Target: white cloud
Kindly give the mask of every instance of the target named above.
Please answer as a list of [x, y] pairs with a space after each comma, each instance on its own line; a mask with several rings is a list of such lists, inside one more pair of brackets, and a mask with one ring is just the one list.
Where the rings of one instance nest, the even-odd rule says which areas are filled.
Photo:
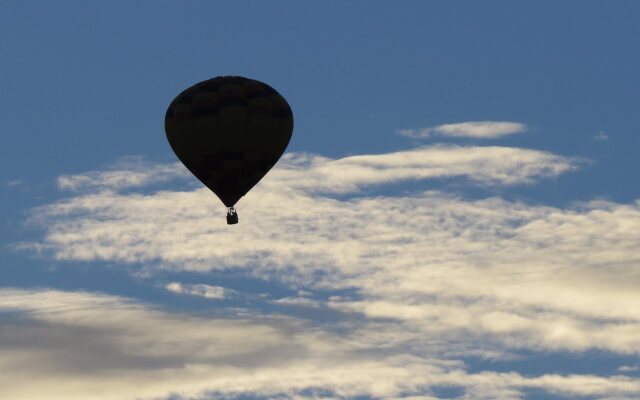
[[[240, 225], [226, 226], [223, 208], [206, 188], [188, 192], [161, 191], [148, 195], [102, 191], [79, 195], [38, 209], [33, 220], [46, 231], [42, 241], [31, 245], [58, 259], [82, 261], [103, 260], [133, 265], [141, 263], [152, 277], [155, 269], [223, 273], [227, 270], [281, 282], [300, 292], [299, 296], [281, 298], [273, 303], [308, 307], [311, 314], [325, 310], [339, 314], [343, 335], [324, 333], [309, 348], [325, 350], [311, 364], [296, 359], [267, 372], [251, 370], [251, 383], [229, 380], [219, 386], [207, 378], [210, 390], [223, 387], [296, 397], [310, 387], [333, 390], [333, 397], [348, 397], [360, 394], [388, 397], [428, 394], [433, 385], [461, 385], [469, 398], [518, 398], [530, 387], [570, 395], [633, 398], [639, 381], [623, 376], [602, 377], [583, 375], [523, 377], [516, 372], [467, 374], [460, 360], [470, 356], [493, 359], [511, 357], [520, 350], [577, 352], [595, 349], [622, 354], [640, 353], [640, 273], [636, 248], [640, 248], [640, 202], [625, 204], [599, 201], [562, 208], [508, 201], [498, 198], [470, 200], [436, 191], [418, 191], [389, 197], [361, 192], [356, 198], [340, 199], [331, 195], [391, 181], [388, 170], [412, 180], [431, 169], [429, 176], [467, 176], [473, 180], [518, 183], [575, 169], [576, 161], [547, 153], [498, 147], [471, 148], [435, 146], [406, 152], [332, 160], [312, 155], [289, 155], [240, 204]], [[318, 332], [318, 327], [296, 325], [295, 332]], [[173, 290], [189, 294], [194, 288], [173, 284]], [[324, 296], [340, 289], [352, 294]], [[428, 154], [431, 165], [421, 160]], [[334, 351], [346, 357], [336, 359]]]
[[444, 178], [463, 177], [480, 184], [493, 184], [506, 185], [531, 183], [538, 179], [556, 176], [578, 168], [585, 160], [559, 156], [546, 152], [525, 149], [495, 146], [469, 147], [449, 145], [435, 145], [410, 150], [384, 154], [351, 156], [336, 160], [308, 154], [287, 154], [279, 164], [279, 168], [271, 172], [264, 185], [319, 191], [341, 193], [352, 192], [368, 185], [376, 185], [415, 180]]
[[[634, 249], [640, 247], [640, 206], [600, 202], [570, 209], [511, 203], [497, 198], [469, 201], [436, 192], [427, 192], [395, 197], [362, 197], [342, 201], [316, 194], [303, 179], [297, 188], [289, 175], [315, 174], [313, 163], [303, 162], [294, 170], [296, 158], [289, 158], [267, 183], [258, 187], [240, 203], [241, 224], [229, 228], [209, 205], [216, 200], [206, 189], [189, 192], [159, 192], [153, 195], [121, 194], [106, 192], [81, 196], [40, 209], [39, 220], [47, 230], [44, 242], [37, 244], [61, 260], [101, 260], [144, 264], [148, 267], [202, 272], [235, 268], [258, 277], [277, 278], [288, 284], [320, 290], [354, 288], [363, 299], [334, 301], [326, 304], [344, 311], [361, 313], [370, 318], [395, 318], [417, 337], [437, 321], [437, 334], [475, 332], [480, 339], [486, 334], [508, 347], [579, 351], [595, 347], [624, 354], [640, 350], [639, 274]], [[348, 174], [352, 164], [347, 162], [332, 175]]]
[[[287, 153], [263, 184], [278, 184], [289, 188], [338, 193], [354, 192], [365, 186], [415, 180], [462, 177], [478, 184], [495, 185], [529, 184], [540, 178], [554, 177], [577, 168], [584, 164], [585, 160], [555, 155], [547, 152], [516, 148], [493, 146], [473, 146], [433, 145], [410, 150], [384, 154], [350, 156], [335, 160], [310, 154], [298, 153]], [[106, 170], [74, 175], [64, 175], [58, 178], [58, 188], [71, 191], [104, 190], [116, 191], [188, 177], [190, 173], [178, 163], [168, 164], [155, 164], [136, 160], [124, 160]]]
[[223, 287], [204, 284], [188, 284], [176, 282], [171, 282], [165, 285], [166, 290], [178, 294], [184, 294], [208, 298], [209, 299], [223, 299], [229, 296], [232, 291]]
[[[248, 206], [241, 217], [253, 223], [239, 225], [236, 230], [207, 222], [213, 211], [204, 205], [218, 203], [206, 188], [190, 192], [161, 191], [151, 195], [105, 191], [83, 195], [39, 209], [33, 220], [47, 227], [46, 241], [35, 247], [52, 250], [59, 259], [91, 260], [98, 259], [131, 262], [144, 262], [153, 260], [176, 261], [186, 269], [201, 269], [204, 262], [209, 270], [223, 268], [230, 263], [237, 265], [237, 258], [244, 260], [240, 264], [247, 265], [259, 258], [267, 265], [282, 266], [283, 261], [304, 269], [303, 262], [331, 266], [336, 258], [357, 262], [357, 257], [348, 256], [364, 247], [355, 240], [367, 232], [360, 231], [363, 222], [370, 221], [374, 224], [371, 231], [388, 230], [388, 234], [402, 233], [402, 223], [417, 229], [416, 223], [406, 219], [412, 215], [403, 211], [426, 205], [431, 207], [447, 201], [468, 208], [464, 203], [436, 194], [427, 193], [409, 197], [361, 199], [340, 201], [315, 194], [323, 189], [330, 192], [346, 192], [367, 184], [395, 182], [399, 179], [468, 175], [474, 180], [507, 183], [529, 182], [537, 177], [555, 175], [576, 168], [573, 160], [542, 152], [497, 147], [473, 148], [436, 146], [385, 155], [349, 157], [334, 161], [310, 155], [291, 155], [239, 204]], [[425, 210], [416, 216], [441, 218], [431, 210]], [[413, 237], [422, 236], [419, 228]], [[297, 260], [297, 253], [306, 256]], [[274, 240], [282, 245], [275, 246], [274, 253]], [[338, 232], [333, 228], [342, 225]], [[350, 236], [339, 233], [348, 231]]]
[[396, 131], [398, 134], [413, 138], [428, 138], [434, 136], [459, 137], [464, 137], [480, 139], [491, 139], [524, 132], [528, 129], [526, 125], [521, 123], [501, 121], [469, 121], [469, 122], [445, 124], [426, 128], [402, 129]]
[[278, 304], [309, 307], [314, 308], [318, 308], [323, 306], [324, 304], [323, 302], [305, 297], [285, 297], [273, 301]]
[[540, 389], [569, 396], [579, 395], [631, 399], [640, 389], [640, 381], [623, 376], [598, 377], [591, 375], [545, 375], [525, 377], [516, 373], [466, 372], [462, 362], [426, 355], [410, 355], [390, 345], [383, 349], [356, 333], [340, 335], [314, 328], [288, 317], [226, 319], [176, 314], [149, 307], [121, 297], [82, 292], [40, 291], [0, 289], [0, 310], [12, 312], [0, 320], [0, 383], [5, 400], [75, 400], [114, 400], [167, 398], [172, 395], [187, 399], [233, 397], [246, 393], [265, 398], [352, 398], [358, 396], [370, 396], [380, 398], [413, 398], [434, 393], [434, 388], [448, 386], [461, 388], [467, 398], [481, 399], [504, 398], [522, 398], [528, 389]]
[[164, 164], [160, 164], [147, 162], [140, 158], [132, 157], [127, 157], [112, 165], [106, 170], [73, 175], [62, 175], [57, 180], [58, 189], [73, 191], [96, 189], [106, 189], [117, 190], [134, 187], [139, 187], [154, 183], [166, 182], [178, 178], [184, 178], [189, 176], [189, 172], [180, 163]]

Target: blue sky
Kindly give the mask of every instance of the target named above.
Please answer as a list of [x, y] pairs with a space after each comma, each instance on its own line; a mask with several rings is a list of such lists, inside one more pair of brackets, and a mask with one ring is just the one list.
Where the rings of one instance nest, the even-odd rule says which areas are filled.
[[[13, 399], [119, 399], [300, 398], [514, 398], [636, 398], [640, 388], [640, 264], [640, 206], [637, 107], [640, 102], [639, 5], [631, 1], [604, 2], [242, 1], [37, 2], [7, 1], [0, 2], [0, 115], [2, 119], [0, 170], [0, 391]], [[241, 75], [269, 83], [290, 102], [296, 127], [285, 156], [254, 190], [239, 202], [240, 225], [227, 227], [222, 204], [177, 163], [163, 132], [165, 108], [183, 88], [218, 75]]]

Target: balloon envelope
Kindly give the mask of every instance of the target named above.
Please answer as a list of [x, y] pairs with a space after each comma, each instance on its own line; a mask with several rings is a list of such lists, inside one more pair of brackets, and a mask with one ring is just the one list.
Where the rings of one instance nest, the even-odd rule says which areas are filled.
[[168, 140], [173, 150], [186, 167], [205, 185], [218, 196], [227, 207], [231, 207], [254, 186], [273, 167], [285, 150], [292, 136], [293, 118], [291, 108], [283, 97], [269, 85], [255, 80], [236, 76], [224, 76], [214, 78], [195, 84], [178, 95], [169, 106], [165, 118], [165, 129]]

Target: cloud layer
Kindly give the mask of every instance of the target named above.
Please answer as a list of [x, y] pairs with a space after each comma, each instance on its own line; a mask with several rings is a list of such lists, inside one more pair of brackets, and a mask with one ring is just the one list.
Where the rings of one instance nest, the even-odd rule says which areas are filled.
[[[367, 194], [367, 187], [409, 179], [465, 177], [472, 183], [499, 185], [529, 183], [578, 168], [580, 161], [538, 151], [498, 147], [435, 146], [388, 154], [356, 156], [333, 160], [309, 154], [290, 154], [239, 204], [240, 225], [224, 225], [224, 209], [207, 189], [177, 192], [164, 190], [149, 194], [116, 191], [114, 185], [92, 186], [70, 198], [36, 210], [31, 221], [45, 229], [42, 241], [22, 245], [59, 260], [82, 262], [110, 261], [153, 277], [155, 272], [234, 273], [277, 282], [299, 294], [271, 300], [273, 305], [307, 310], [308, 318], [288, 316], [284, 308], [270, 318], [243, 315], [227, 320], [175, 315], [111, 296], [56, 292], [4, 292], [4, 308], [23, 315], [22, 331], [32, 323], [57, 326], [60, 322], [101, 327], [118, 326], [109, 344], [127, 354], [139, 354], [120, 337], [140, 337], [141, 357], [164, 357], [167, 351], [182, 361], [168, 369], [177, 377], [135, 396], [151, 398], [171, 390], [188, 398], [249, 392], [269, 397], [353, 397], [359, 395], [389, 398], [425, 395], [437, 399], [437, 387], [457, 387], [469, 398], [523, 398], [528, 390], [537, 389], [563, 395], [632, 398], [640, 387], [623, 363], [606, 376], [567, 373], [532, 376], [488, 370], [470, 373], [466, 363], [471, 359], [508, 361], [530, 353], [602, 351], [612, 355], [640, 354], [640, 260], [635, 249], [640, 248], [640, 202], [626, 204], [598, 201], [562, 208], [508, 201], [497, 197], [471, 200], [437, 191], [420, 190], [393, 196]], [[213, 286], [172, 282], [165, 287], [172, 292], [218, 298], [226, 293]], [[313, 319], [318, 310], [333, 313], [339, 330]], [[247, 352], [216, 359], [219, 346], [245, 348]], [[76, 309], [81, 302], [97, 316], [69, 317], [65, 310]], [[187, 341], [208, 347], [206, 336], [212, 338], [211, 352], [193, 355]], [[180, 329], [192, 331], [191, 323], [203, 336], [178, 338]], [[140, 377], [158, 379], [158, 372], [139, 367]], [[136, 321], [147, 321], [162, 329], [148, 333]], [[116, 310], [102, 326], [100, 319], [104, 308]], [[178, 356], [166, 349], [174, 345]]]
[[357, 331], [342, 336], [323, 331], [287, 317], [229, 319], [173, 314], [119, 297], [81, 292], [35, 291], [4, 289], [0, 291], [0, 310], [13, 313], [14, 317], [0, 319], [0, 385], [3, 389], [3, 400], [72, 399], [111, 400], [178, 398], [209, 399], [247, 394], [268, 398], [352, 398], [358, 396], [385, 398], [411, 397], [436, 398], [437, 389], [445, 387], [457, 388], [473, 399], [519, 398], [525, 390], [536, 389], [571, 396], [597, 396], [601, 398], [632, 398], [640, 389], [640, 382], [619, 374], [604, 378], [591, 375], [545, 375], [526, 377], [516, 373], [481, 372], [466, 373], [462, 362], [440, 359], [426, 354], [412, 355], [390, 345], [383, 349]]

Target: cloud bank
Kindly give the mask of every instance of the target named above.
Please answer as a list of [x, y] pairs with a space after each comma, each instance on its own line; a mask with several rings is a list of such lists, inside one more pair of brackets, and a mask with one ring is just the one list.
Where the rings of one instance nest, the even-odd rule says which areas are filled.
[[[118, 358], [116, 370], [133, 366], [131, 385], [122, 389], [115, 398], [151, 398], [178, 394], [186, 398], [224, 397], [247, 393], [272, 398], [351, 398], [357, 396], [396, 398], [416, 396], [438, 397], [438, 387], [458, 388], [466, 398], [524, 398], [529, 390], [540, 390], [559, 395], [633, 399], [640, 387], [623, 361], [607, 375], [576, 373], [530, 375], [487, 369], [471, 373], [469, 359], [506, 362], [529, 354], [602, 352], [628, 357], [640, 353], [640, 264], [636, 249], [640, 247], [640, 202], [625, 204], [597, 201], [562, 208], [508, 201], [495, 196], [476, 201], [434, 190], [416, 190], [391, 196], [368, 194], [368, 187], [404, 180], [464, 177], [469, 183], [485, 185], [529, 184], [579, 168], [581, 161], [544, 152], [500, 147], [433, 146], [402, 152], [331, 159], [310, 154], [290, 154], [238, 205], [241, 223], [230, 227], [224, 224], [224, 209], [207, 189], [182, 191], [160, 190], [150, 194], [120, 191], [113, 185], [86, 187], [71, 198], [36, 209], [31, 221], [45, 231], [41, 241], [21, 245], [58, 260], [78, 262], [109, 261], [139, 274], [141, 267], [152, 280], [155, 273], [239, 274], [281, 284], [300, 294], [271, 301], [274, 306], [306, 308], [307, 314], [288, 315], [283, 307], [269, 317], [243, 313], [226, 320], [200, 316], [176, 315], [118, 297], [83, 293], [4, 291], [2, 308], [21, 315], [20, 334], [32, 324], [95, 331], [94, 326], [117, 329], [95, 348], [113, 348], [134, 358]], [[224, 296], [216, 287], [172, 282], [165, 289], [182, 294]], [[170, 353], [169, 368], [159, 373], [144, 366]], [[157, 382], [144, 393], [132, 389], [141, 378]], [[330, 326], [313, 317], [320, 312], [332, 313], [335, 322]], [[106, 381], [102, 374], [87, 381], [87, 393]], [[246, 352], [217, 357], [219, 348], [245, 348]], [[139, 338], [140, 352], [122, 338]], [[103, 308], [114, 310], [101, 326]], [[152, 320], [148, 333], [139, 321]], [[79, 379], [77, 370], [72, 368], [68, 379]], [[42, 356], [28, 347], [21, 353]], [[171, 380], [158, 379], [162, 373], [170, 374]], [[209, 349], [194, 355], [195, 347]], [[28, 378], [20, 375], [7, 382]]]
[[444, 387], [458, 388], [474, 399], [520, 398], [524, 390], [537, 389], [568, 396], [597, 396], [601, 398], [632, 398], [640, 389], [640, 382], [624, 376], [562, 375], [553, 374], [528, 377], [515, 373], [482, 372], [466, 373], [462, 363], [429, 356], [383, 351], [359, 334], [338, 335], [312, 328], [290, 318], [275, 317], [250, 320], [211, 318], [168, 313], [124, 298], [96, 293], [2, 289], [0, 293], [0, 310], [13, 313], [16, 317], [0, 319], [0, 382], [4, 399], [58, 400], [63, 399], [114, 400], [172, 398], [209, 399], [249, 395], [267, 398], [353, 398], [359, 396], [382, 398], [397, 398], [418, 395], [436, 399], [437, 389]]

